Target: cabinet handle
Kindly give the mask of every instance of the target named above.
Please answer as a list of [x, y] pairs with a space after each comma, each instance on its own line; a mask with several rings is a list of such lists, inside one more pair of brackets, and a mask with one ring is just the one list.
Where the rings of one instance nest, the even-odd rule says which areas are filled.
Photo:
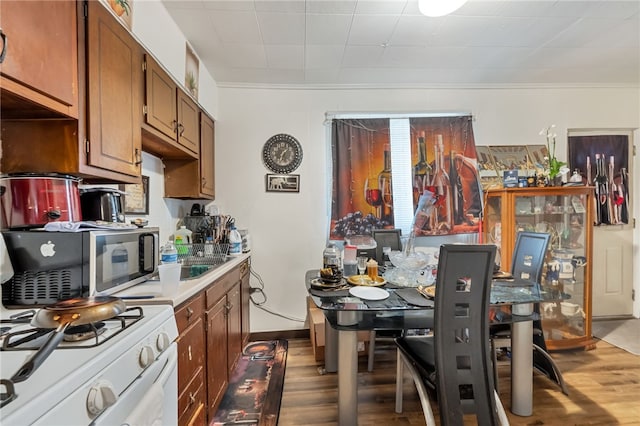
[[134, 153], [135, 163], [136, 166], [140, 165], [142, 163], [142, 159], [140, 150], [137, 148], [136, 148]]
[[189, 393], [189, 397], [190, 405], [191, 405], [195, 403], [195, 399], [196, 399], [194, 394], [191, 392]]
[[178, 124], [177, 120], [173, 119], [175, 120], [172, 120], [171, 124], [172, 126], [173, 132], [177, 132]]
[[233, 307], [233, 305], [227, 302], [225, 305], [225, 308], [227, 313], [230, 312]]
[[180, 123], [179, 122], [178, 127], [179, 131], [178, 132], [179, 136], [182, 137], [184, 133], [185, 129], [183, 125]]
[[2, 63], [3, 62], [6, 55], [7, 47], [7, 41], [6, 36], [0, 27], [0, 37], [2, 40], [2, 50], [0, 53], [0, 63]]
[[202, 187], [205, 187], [206, 185], [206, 178], [203, 177], [201, 180], [203, 182], [201, 183]]
[[192, 361], [192, 353], [191, 346], [188, 346], [188, 357], [189, 361]]

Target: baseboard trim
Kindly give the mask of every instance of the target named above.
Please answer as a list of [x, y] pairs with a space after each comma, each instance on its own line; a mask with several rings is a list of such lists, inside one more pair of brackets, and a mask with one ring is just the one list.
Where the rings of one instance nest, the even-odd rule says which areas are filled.
[[262, 332], [250, 333], [249, 340], [252, 341], [268, 340], [287, 339], [293, 339], [310, 338], [310, 334], [309, 329], [300, 329], [298, 330], [286, 330], [276, 331]]

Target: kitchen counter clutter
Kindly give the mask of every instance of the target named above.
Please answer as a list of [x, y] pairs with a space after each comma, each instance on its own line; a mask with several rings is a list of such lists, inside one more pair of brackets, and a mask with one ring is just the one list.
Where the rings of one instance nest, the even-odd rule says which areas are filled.
[[206, 424], [211, 421], [228, 385], [230, 376], [242, 353], [242, 349], [249, 339], [249, 277], [250, 257], [249, 253], [232, 257], [228, 257], [226, 262], [207, 271], [196, 277], [180, 281], [177, 293], [171, 297], [162, 296], [160, 281], [148, 281], [129, 288], [115, 295], [126, 299], [127, 303], [144, 305], [155, 304], [165, 304], [173, 306], [179, 335], [176, 340], [178, 347], [178, 425], [199, 424]]
[[246, 253], [239, 256], [231, 257], [227, 257], [227, 261], [196, 277], [180, 281], [177, 293], [171, 297], [162, 296], [160, 281], [147, 281], [124, 290], [113, 296], [124, 298], [127, 302], [135, 303], [136, 305], [157, 304], [168, 304], [176, 307], [203, 290], [218, 279], [250, 258], [250, 254]]

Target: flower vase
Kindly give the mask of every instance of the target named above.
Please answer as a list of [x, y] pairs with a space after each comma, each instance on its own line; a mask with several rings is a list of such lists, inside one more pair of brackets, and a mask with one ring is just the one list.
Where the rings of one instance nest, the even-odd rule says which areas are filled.
[[557, 187], [561, 187], [563, 183], [562, 180], [562, 176], [560, 175], [556, 175], [555, 177], [551, 178], [549, 178], [548, 183], [549, 181], [548, 186]]

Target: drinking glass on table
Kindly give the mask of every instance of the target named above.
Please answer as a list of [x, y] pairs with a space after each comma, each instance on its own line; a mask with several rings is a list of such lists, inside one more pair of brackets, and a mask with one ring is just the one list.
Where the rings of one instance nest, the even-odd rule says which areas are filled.
[[360, 275], [364, 275], [364, 274], [366, 270], [368, 257], [359, 256], [357, 258], [357, 266], [359, 274]]
[[389, 264], [390, 260], [391, 247], [387, 246], [385, 246], [382, 248], [383, 258], [383, 266], [387, 266]]

